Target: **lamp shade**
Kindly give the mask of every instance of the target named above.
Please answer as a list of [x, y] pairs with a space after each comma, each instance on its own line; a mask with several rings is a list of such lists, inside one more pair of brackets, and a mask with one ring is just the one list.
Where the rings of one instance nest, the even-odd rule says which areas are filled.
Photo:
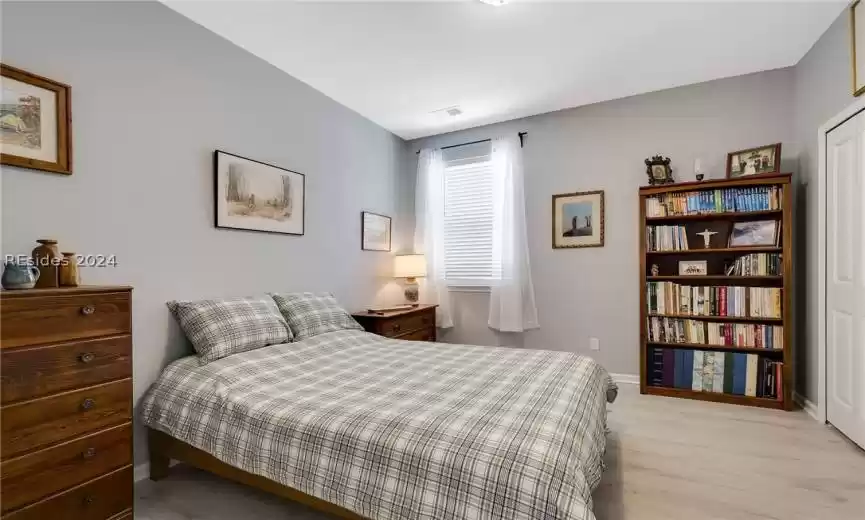
[[407, 278], [422, 277], [426, 276], [426, 263], [424, 254], [411, 254], [407, 255], [399, 255], [394, 257], [394, 277], [399, 278]]

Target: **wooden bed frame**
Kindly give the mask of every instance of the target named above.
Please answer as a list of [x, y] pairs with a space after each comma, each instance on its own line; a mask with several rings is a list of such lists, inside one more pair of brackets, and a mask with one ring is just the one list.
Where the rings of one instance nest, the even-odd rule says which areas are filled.
[[170, 461], [174, 459], [219, 476], [305, 505], [319, 511], [327, 513], [339, 518], [354, 520], [361, 520], [365, 518], [352, 511], [255, 474], [249, 473], [222, 462], [208, 453], [157, 430], [147, 427], [150, 463], [150, 480], [158, 481], [168, 476]]

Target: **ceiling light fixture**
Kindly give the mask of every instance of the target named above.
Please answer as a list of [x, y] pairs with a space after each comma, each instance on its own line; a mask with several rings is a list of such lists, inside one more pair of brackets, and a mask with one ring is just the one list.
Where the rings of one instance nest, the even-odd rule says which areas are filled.
[[508, 1], [509, 0], [480, 0], [480, 2], [489, 5], [497, 7], [505, 5]]

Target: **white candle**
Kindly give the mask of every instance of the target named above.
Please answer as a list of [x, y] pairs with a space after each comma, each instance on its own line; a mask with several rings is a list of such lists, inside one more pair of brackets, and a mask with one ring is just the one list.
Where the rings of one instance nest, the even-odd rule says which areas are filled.
[[701, 161], [698, 157], [694, 162], [694, 170], [695, 174], [697, 174], [701, 173]]

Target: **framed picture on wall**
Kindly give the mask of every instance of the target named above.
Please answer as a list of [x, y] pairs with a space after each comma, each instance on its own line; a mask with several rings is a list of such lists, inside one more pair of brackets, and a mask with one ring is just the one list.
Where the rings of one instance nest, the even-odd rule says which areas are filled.
[[604, 246], [604, 194], [603, 190], [552, 195], [552, 234], [553, 248], [569, 248], [600, 247]]
[[391, 239], [392, 221], [391, 217], [386, 216], [364, 211], [362, 214], [362, 250], [371, 251], [391, 251]]
[[0, 63], [0, 149], [0, 164], [64, 174], [72, 174], [71, 107], [71, 87], [67, 85]]
[[851, 39], [851, 64], [852, 90], [854, 96], [858, 96], [865, 92], [865, 7], [861, 4], [860, 0], [857, 0], [849, 6], [849, 12]]
[[303, 174], [222, 151], [216, 150], [214, 154], [215, 214], [215, 227], [220, 228], [247, 230], [296, 235], [303, 235], [305, 223], [305, 178]]

